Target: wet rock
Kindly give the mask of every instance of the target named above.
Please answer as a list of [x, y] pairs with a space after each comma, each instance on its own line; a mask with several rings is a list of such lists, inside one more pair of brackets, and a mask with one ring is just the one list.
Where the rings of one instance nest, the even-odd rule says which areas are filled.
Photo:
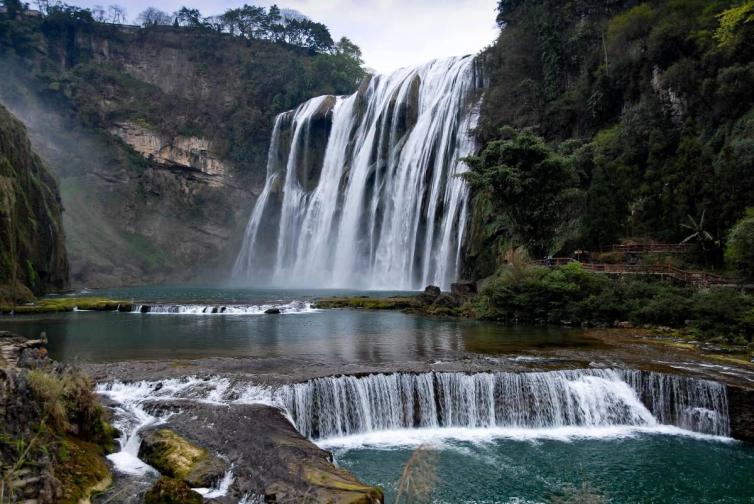
[[155, 430], [144, 435], [138, 454], [140, 458], [158, 470], [164, 475], [185, 481], [192, 487], [209, 487], [222, 477], [227, 468], [226, 464], [218, 458], [211, 455], [205, 450], [194, 445], [189, 441], [168, 429]]
[[754, 442], [754, 390], [733, 386], [728, 386], [728, 396], [731, 436], [744, 441]]
[[234, 404], [229, 406], [220, 406], [194, 403], [182, 405], [181, 410], [170, 419], [171, 428], [205, 448], [222, 454], [233, 466], [234, 481], [229, 491], [229, 502], [236, 502], [244, 495], [265, 495], [265, 502], [326, 502], [344, 504], [375, 504], [384, 501], [381, 489], [363, 484], [346, 470], [333, 465], [331, 455], [300, 434], [283, 415], [279, 409], [267, 406]]
[[425, 288], [423, 292], [415, 296], [414, 300], [414, 304], [419, 305], [431, 305], [442, 293], [440, 288], [436, 286], [430, 285]]
[[186, 482], [179, 480], [166, 477], [161, 477], [145, 495], [144, 500], [144, 504], [203, 504], [203, 498], [200, 494], [192, 490]]
[[477, 288], [475, 283], [471, 282], [459, 282], [451, 284], [451, 295], [464, 299], [469, 299], [477, 294]]
[[459, 307], [462, 303], [458, 298], [450, 294], [446, 293], [442, 293], [436, 298], [432, 304], [433, 307], [440, 308], [454, 308]]
[[281, 314], [281, 310], [278, 308], [272, 308], [265, 310], [264, 314]]

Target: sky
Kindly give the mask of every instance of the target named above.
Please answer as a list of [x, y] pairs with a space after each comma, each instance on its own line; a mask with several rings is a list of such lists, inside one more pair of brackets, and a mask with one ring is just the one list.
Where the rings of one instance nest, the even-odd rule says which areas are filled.
[[[282, 8], [296, 9], [312, 19], [328, 26], [335, 40], [346, 35], [361, 47], [366, 66], [381, 73], [388, 73], [400, 67], [422, 63], [437, 58], [475, 53], [492, 43], [498, 32], [495, 22], [497, 0], [249, 0], [245, 0], [248, 4], [264, 6], [275, 4]], [[133, 21], [145, 7], [154, 6], [171, 13], [184, 5], [199, 9], [204, 16], [219, 14], [230, 8], [240, 7], [244, 0], [68, 0], [67, 2], [84, 7], [116, 3], [126, 8], [128, 18]]]

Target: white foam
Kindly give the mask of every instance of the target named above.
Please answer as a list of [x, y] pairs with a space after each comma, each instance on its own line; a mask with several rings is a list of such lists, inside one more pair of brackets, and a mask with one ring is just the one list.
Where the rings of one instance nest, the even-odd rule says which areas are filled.
[[[279, 310], [281, 314], [306, 314], [319, 312], [320, 310], [313, 308], [311, 302], [297, 301], [286, 303], [276, 303], [252, 305], [233, 304], [227, 305], [183, 304], [134, 304], [130, 313], [152, 315], [199, 315], [203, 316], [212, 315], [265, 315], [268, 310]], [[148, 310], [143, 313], [142, 310]]]
[[672, 426], [663, 425], [651, 426], [623, 426], [585, 427], [574, 426], [536, 429], [518, 428], [428, 428], [379, 431], [315, 441], [320, 448], [331, 450], [335, 449], [348, 450], [363, 448], [374, 448], [383, 449], [413, 447], [424, 445], [445, 449], [452, 448], [452, 442], [463, 442], [479, 445], [488, 444], [497, 440], [507, 440], [525, 442], [534, 442], [544, 440], [567, 442], [586, 439], [606, 440], [628, 438], [649, 434], [687, 437], [702, 440], [721, 442], [735, 442], [732, 438], [697, 433]]
[[107, 456], [117, 471], [124, 474], [134, 476], [143, 476], [150, 473], [158, 474], [156, 470], [142, 461], [137, 457], [125, 451], [120, 451]]
[[228, 492], [235, 478], [231, 469], [225, 472], [224, 477], [214, 486], [210, 488], [193, 488], [193, 490], [201, 495], [206, 499], [210, 499], [224, 497]]

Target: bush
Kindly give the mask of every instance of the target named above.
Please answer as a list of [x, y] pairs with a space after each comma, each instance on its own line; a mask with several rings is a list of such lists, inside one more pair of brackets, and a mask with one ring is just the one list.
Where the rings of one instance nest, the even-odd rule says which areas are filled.
[[730, 232], [725, 255], [726, 263], [733, 268], [744, 278], [749, 280], [754, 279], [754, 208], [749, 208], [743, 218], [737, 222]]
[[609, 325], [617, 321], [630, 321], [636, 324], [662, 325], [679, 328], [687, 326], [703, 338], [719, 337], [726, 341], [750, 340], [754, 331], [754, 297], [733, 290], [720, 290], [692, 292], [663, 282], [640, 279], [614, 279], [587, 271], [577, 262], [556, 268], [528, 267], [510, 276], [504, 269], [482, 289], [475, 308], [479, 317], [511, 323]]

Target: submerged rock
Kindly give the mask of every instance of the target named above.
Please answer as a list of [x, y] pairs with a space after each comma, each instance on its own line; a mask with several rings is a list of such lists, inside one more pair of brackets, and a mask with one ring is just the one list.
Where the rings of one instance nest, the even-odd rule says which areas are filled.
[[198, 493], [192, 490], [186, 482], [168, 477], [161, 477], [145, 495], [144, 500], [144, 504], [201, 504], [204, 498]]
[[205, 450], [194, 445], [189, 441], [168, 429], [155, 430], [144, 435], [138, 454], [140, 458], [158, 470], [164, 475], [185, 481], [192, 487], [209, 487], [223, 476], [228, 466], [217, 457], [211, 455]]

